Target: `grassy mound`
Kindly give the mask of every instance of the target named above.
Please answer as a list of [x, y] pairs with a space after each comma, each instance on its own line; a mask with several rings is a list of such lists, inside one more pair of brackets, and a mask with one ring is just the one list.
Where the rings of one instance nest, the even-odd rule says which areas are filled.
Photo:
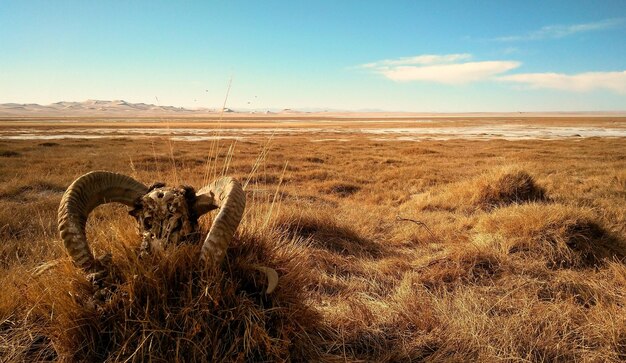
[[[297, 263], [300, 258], [297, 248], [274, 250], [263, 241], [253, 240], [244, 236], [229, 249], [228, 262], [223, 269], [201, 270], [197, 259], [199, 246], [184, 246], [173, 249], [166, 255], [139, 262], [133, 252], [117, 257], [114, 262], [122, 278], [120, 283], [107, 302], [95, 303], [92, 299], [92, 288], [79, 271], [65, 260], [60, 267], [22, 285], [20, 292], [30, 308], [28, 312], [21, 311], [22, 326], [4, 327], [18, 334], [22, 331], [32, 334], [32, 326], [38, 326], [39, 337], [21, 339], [28, 344], [5, 357], [10, 360], [27, 361], [49, 358], [67, 361], [142, 361], [154, 359], [158, 361], [282, 361], [291, 359], [308, 361], [320, 359], [319, 344], [311, 344], [316, 337], [327, 336], [328, 332], [319, 326], [320, 316], [303, 302], [302, 287], [308, 284], [307, 275]], [[281, 275], [279, 289], [269, 296], [264, 294], [265, 277], [251, 267], [255, 264], [270, 266], [277, 269]]]
[[362, 237], [352, 226], [339, 222], [329, 213], [320, 212], [319, 210], [304, 209], [297, 212], [297, 214], [285, 213], [278, 215], [274, 223], [277, 230], [292, 238], [299, 238], [307, 241], [312, 247], [327, 251], [344, 256], [352, 256], [365, 258], [380, 257], [383, 251], [380, 245]]
[[473, 179], [450, 185], [444, 185], [422, 195], [419, 201], [421, 210], [438, 210], [471, 212], [478, 210], [484, 210], [488, 211], [498, 207], [515, 204], [537, 201], [542, 201], [547, 199], [545, 190], [535, 182], [534, 178], [526, 171], [514, 168], [504, 168], [483, 174]]
[[469, 249], [465, 248], [453, 250], [447, 254], [445, 258], [435, 259], [422, 269], [417, 280], [425, 287], [431, 290], [437, 290], [441, 289], [448, 290], [454, 289], [463, 284], [471, 284], [480, 285], [484, 283], [491, 284], [493, 280], [499, 277], [503, 273], [502, 259], [499, 254], [488, 248]]
[[21, 153], [10, 150], [0, 150], [0, 157], [8, 157], [6, 158], [13, 157], [18, 157], [22, 155]]
[[546, 205], [533, 203], [525, 205], [518, 205], [499, 209], [482, 217], [475, 229], [478, 235], [485, 234], [490, 236], [487, 240], [495, 246], [502, 252], [507, 254], [520, 253], [530, 254], [538, 258], [545, 259], [551, 266], [564, 267], [580, 267], [597, 265], [603, 259], [616, 257], [623, 258], [626, 254], [626, 246], [619, 240], [606, 231], [595, 219], [591, 210], [587, 209], [557, 204]]
[[478, 179], [475, 184], [474, 193], [471, 200], [472, 204], [486, 210], [492, 209], [496, 207], [518, 203], [544, 200], [546, 197], [544, 189], [537, 185], [533, 177], [525, 171], [513, 169], [511, 170], [504, 170], [484, 176]]
[[332, 194], [342, 198], [348, 197], [358, 192], [362, 188], [355, 184], [350, 183], [338, 182], [333, 182], [335, 183], [330, 182], [325, 184], [328, 184], [319, 191], [327, 194]]

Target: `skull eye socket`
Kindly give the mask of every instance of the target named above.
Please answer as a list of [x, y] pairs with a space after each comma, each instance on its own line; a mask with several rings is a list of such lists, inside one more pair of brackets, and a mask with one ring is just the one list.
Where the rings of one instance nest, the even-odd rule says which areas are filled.
[[151, 217], [147, 217], [143, 219], [143, 223], [144, 229], [151, 229], [152, 227], [152, 219]]

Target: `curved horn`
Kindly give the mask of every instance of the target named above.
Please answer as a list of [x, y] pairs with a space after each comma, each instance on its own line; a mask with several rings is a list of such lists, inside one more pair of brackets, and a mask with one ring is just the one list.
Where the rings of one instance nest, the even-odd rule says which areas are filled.
[[70, 185], [62, 197], [58, 212], [58, 228], [66, 249], [76, 265], [90, 272], [97, 266], [87, 241], [85, 230], [87, 219], [90, 212], [99, 205], [112, 202], [118, 202], [132, 207], [137, 199], [147, 192], [148, 188], [131, 177], [115, 173], [103, 171], [94, 171], [81, 176]]
[[219, 208], [219, 211], [203, 244], [201, 251], [201, 259], [216, 266], [220, 264], [225, 256], [226, 250], [242, 218], [246, 203], [245, 192], [238, 181], [230, 177], [222, 177], [208, 185], [198, 191], [195, 207], [196, 213], [200, 216], [211, 210]]

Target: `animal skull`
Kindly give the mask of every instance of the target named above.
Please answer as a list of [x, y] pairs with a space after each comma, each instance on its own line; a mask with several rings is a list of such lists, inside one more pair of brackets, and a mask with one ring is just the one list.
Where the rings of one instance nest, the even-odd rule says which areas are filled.
[[[96, 259], [91, 252], [86, 238], [85, 227], [89, 213], [99, 205], [112, 202], [122, 203], [133, 208], [130, 212], [136, 219], [142, 240], [140, 256], [155, 251], [163, 251], [167, 246], [187, 242], [194, 243], [199, 241], [198, 218], [209, 211], [220, 209], [202, 246], [200, 259], [215, 266], [220, 265], [225, 256], [226, 250], [241, 220], [245, 206], [245, 194], [240, 184], [233, 178], [223, 177], [204, 187], [196, 193], [192, 187], [167, 187], [161, 183], [148, 187], [125, 175], [102, 171], [86, 173], [74, 181], [64, 194], [59, 209], [59, 231], [68, 252], [75, 264], [85, 270], [99, 287], [109, 275], [110, 256]], [[261, 266], [254, 267], [268, 276], [268, 287], [265, 293], [271, 293], [278, 283], [278, 277], [275, 270]]]
[[129, 213], [137, 219], [139, 232], [142, 237], [141, 254], [145, 255], [151, 251], [162, 251], [169, 245], [175, 245], [185, 242], [196, 242], [199, 236], [198, 231], [197, 215], [189, 206], [195, 198], [195, 193], [191, 187], [171, 188], [162, 184], [158, 184], [149, 189], [148, 193], [141, 197], [136, 207]]

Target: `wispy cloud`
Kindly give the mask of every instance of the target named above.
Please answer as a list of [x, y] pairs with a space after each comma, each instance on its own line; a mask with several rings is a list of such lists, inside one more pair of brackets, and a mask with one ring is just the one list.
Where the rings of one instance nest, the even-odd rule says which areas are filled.
[[423, 65], [447, 63], [470, 59], [472, 55], [465, 53], [461, 54], [437, 55], [429, 54], [410, 57], [404, 57], [396, 59], [388, 59], [361, 65], [362, 68], [376, 68], [396, 66], [417, 65]]
[[521, 63], [514, 61], [466, 61], [472, 58], [470, 54], [451, 54], [449, 55], [423, 55], [394, 59], [389, 59], [361, 65], [360, 67], [378, 73], [391, 80], [399, 82], [422, 81], [449, 84], [460, 84], [484, 80], [518, 67]]
[[626, 71], [616, 72], [589, 72], [570, 75], [557, 73], [532, 73], [508, 75], [497, 77], [497, 80], [516, 83], [526, 85], [532, 88], [543, 88], [582, 92], [600, 89], [606, 89], [620, 93], [626, 94]]
[[625, 18], [616, 18], [612, 19], [606, 19], [601, 21], [569, 25], [553, 25], [545, 26], [537, 30], [521, 35], [514, 35], [495, 38], [493, 40], [506, 42], [521, 41], [528, 41], [548, 39], [556, 39], [565, 37], [580, 33], [605, 30], [615, 28], [625, 24]]
[[450, 84], [460, 84], [483, 80], [518, 67], [521, 63], [513, 61], [484, 61], [480, 62], [470, 62], [454, 64], [435, 65], [431, 66], [415, 67], [408, 66], [396, 67], [379, 71], [386, 77], [395, 81], [427, 81]]

